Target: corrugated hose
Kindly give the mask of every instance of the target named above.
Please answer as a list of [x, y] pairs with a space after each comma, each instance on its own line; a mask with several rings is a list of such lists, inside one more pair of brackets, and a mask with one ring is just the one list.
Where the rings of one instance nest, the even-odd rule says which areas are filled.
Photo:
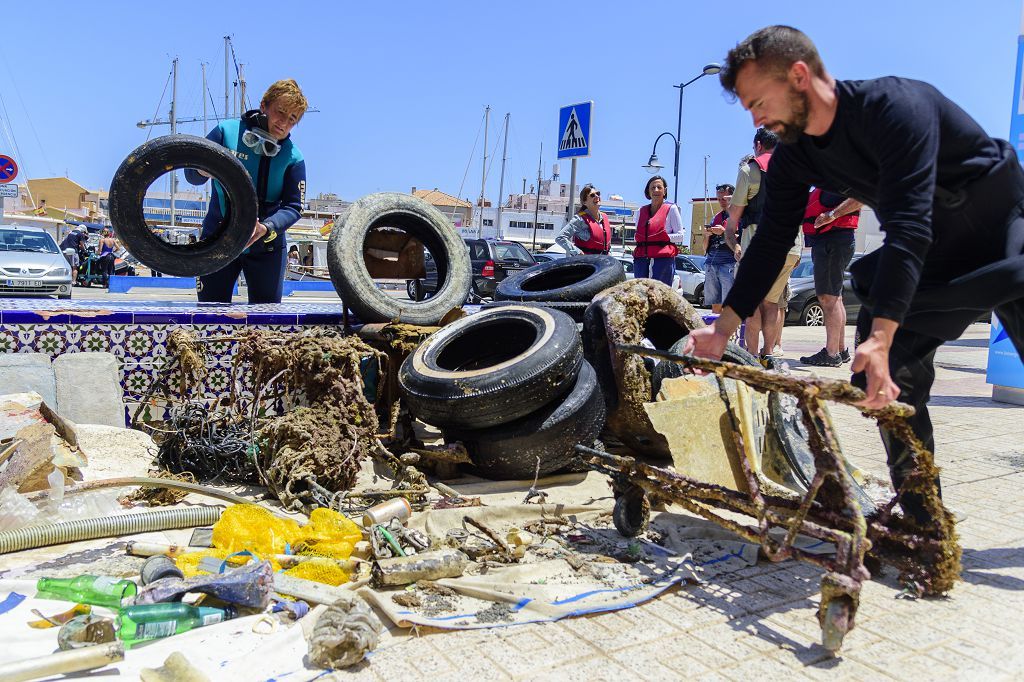
[[106, 537], [211, 525], [219, 520], [223, 509], [219, 507], [199, 505], [186, 507], [71, 521], [0, 532], [0, 554], [53, 545]]

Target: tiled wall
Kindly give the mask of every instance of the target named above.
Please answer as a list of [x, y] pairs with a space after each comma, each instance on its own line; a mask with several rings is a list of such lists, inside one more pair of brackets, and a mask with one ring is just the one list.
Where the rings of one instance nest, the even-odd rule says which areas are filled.
[[[166, 337], [175, 327], [186, 326], [201, 338], [231, 336], [244, 328], [280, 331], [297, 331], [310, 326], [340, 326], [343, 322], [340, 305], [298, 304], [273, 304], [247, 305], [135, 302], [119, 302], [113, 307], [107, 302], [3, 299], [0, 303], [0, 353], [39, 352], [54, 358], [64, 353], [91, 351], [108, 351], [120, 359], [121, 383], [125, 393], [126, 420], [131, 418], [153, 381], [161, 375], [167, 359]], [[230, 393], [231, 362], [238, 342], [226, 341], [206, 344], [208, 374], [202, 385], [195, 388], [193, 396], [211, 402]], [[142, 418], [160, 419], [163, 415], [161, 403], [144, 408]], [[249, 377], [242, 375], [242, 395], [251, 395]]]

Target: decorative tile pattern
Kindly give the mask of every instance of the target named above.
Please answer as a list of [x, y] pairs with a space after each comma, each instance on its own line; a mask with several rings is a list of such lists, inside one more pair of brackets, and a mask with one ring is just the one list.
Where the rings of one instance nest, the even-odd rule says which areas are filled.
[[[344, 322], [339, 304], [270, 304], [250, 305], [133, 301], [118, 302], [115, 308], [109, 302], [59, 301], [40, 299], [0, 299], [0, 353], [39, 352], [54, 358], [64, 353], [108, 351], [120, 359], [120, 376], [127, 409], [126, 419], [130, 419], [155, 381], [162, 378], [167, 360], [167, 337], [172, 330], [180, 326], [188, 327], [201, 338], [234, 336], [241, 328], [250, 327], [262, 330], [297, 331], [310, 326], [338, 326]], [[193, 387], [191, 397], [210, 404], [230, 395], [233, 376], [232, 360], [237, 348], [237, 341], [226, 340], [206, 344], [208, 375], [200, 386]], [[238, 377], [238, 395], [249, 400], [253, 397], [252, 374], [241, 370]], [[143, 407], [142, 419], [161, 419], [165, 408], [155, 400]], [[274, 405], [273, 412], [282, 412], [283, 405]]]

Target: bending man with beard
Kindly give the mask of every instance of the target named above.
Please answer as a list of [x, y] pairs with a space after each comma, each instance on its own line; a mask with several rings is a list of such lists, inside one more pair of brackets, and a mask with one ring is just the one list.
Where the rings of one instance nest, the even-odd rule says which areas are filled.
[[[691, 332], [687, 352], [717, 359], [742, 318], [750, 314], [769, 288], [800, 228], [810, 185], [819, 186], [874, 207], [885, 236], [884, 245], [851, 266], [854, 288], [864, 305], [856, 324], [860, 342], [852, 362], [853, 382], [868, 393], [861, 405], [875, 410], [898, 398], [917, 409], [910, 425], [928, 449], [935, 449], [927, 404], [934, 377], [933, 354], [943, 342], [955, 339], [985, 310], [996, 310], [1019, 355], [1024, 355], [1024, 175], [1011, 145], [989, 137], [972, 118], [928, 83], [893, 77], [861, 81], [837, 81], [825, 70], [814, 44], [800, 30], [774, 25], [754, 33], [731, 50], [719, 80], [752, 114], [754, 124], [777, 132], [781, 140], [767, 177], [767, 195], [760, 225], [719, 318], [711, 326]], [[894, 485], [898, 488], [913, 467], [907, 447], [883, 428], [882, 436]], [[903, 496], [903, 511], [923, 522], [928, 518], [919, 496]]]

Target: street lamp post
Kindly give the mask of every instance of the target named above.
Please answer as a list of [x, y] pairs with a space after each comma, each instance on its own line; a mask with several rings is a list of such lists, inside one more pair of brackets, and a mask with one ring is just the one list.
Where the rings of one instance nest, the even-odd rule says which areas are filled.
[[669, 132], [664, 132], [656, 138], [649, 161], [642, 167], [652, 174], [665, 167], [659, 163], [656, 153], [657, 143], [663, 136], [667, 135], [673, 139], [675, 145], [674, 154], [674, 179], [673, 202], [678, 204], [679, 167], [681, 140], [681, 122], [683, 98], [683, 92], [686, 87], [705, 76], [717, 74], [721, 71], [721, 66], [716, 63], [710, 63], [705, 66], [700, 74], [686, 82], [672, 86], [679, 89], [679, 100], [677, 116], [677, 130], [674, 136]]

